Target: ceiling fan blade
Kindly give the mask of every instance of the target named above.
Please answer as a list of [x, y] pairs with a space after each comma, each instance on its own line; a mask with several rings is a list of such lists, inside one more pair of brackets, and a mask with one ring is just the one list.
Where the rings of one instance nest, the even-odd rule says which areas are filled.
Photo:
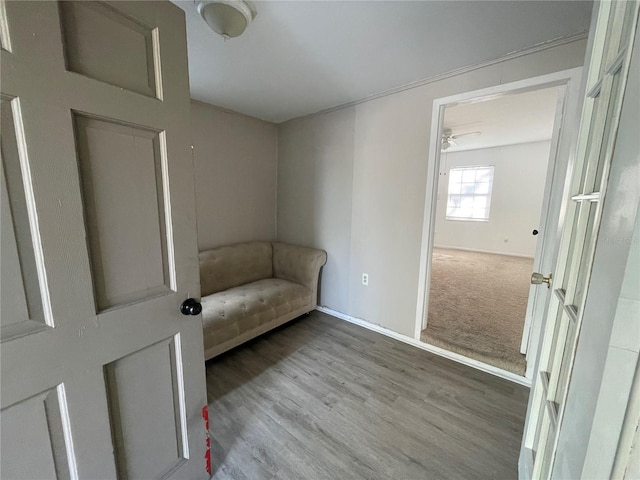
[[452, 136], [451, 138], [454, 139], [459, 138], [465, 136], [474, 136], [482, 134], [482, 132], [478, 131], [474, 131], [476, 132], [472, 132], [457, 134]]
[[451, 137], [453, 138], [449, 139], [449, 144], [455, 147], [459, 146], [457, 145], [459, 144], [452, 139], [456, 137]]

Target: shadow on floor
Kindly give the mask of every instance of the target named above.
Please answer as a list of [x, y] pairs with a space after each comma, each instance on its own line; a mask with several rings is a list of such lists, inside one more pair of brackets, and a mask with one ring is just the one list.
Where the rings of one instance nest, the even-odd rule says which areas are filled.
[[[234, 396], [234, 392], [248, 384], [268, 370], [276, 368], [278, 364], [305, 346], [314, 336], [313, 329], [308, 328], [313, 319], [313, 312], [309, 315], [303, 315], [264, 334], [232, 349], [206, 362], [207, 401], [212, 419], [216, 418], [214, 409], [221, 408], [239, 411], [245, 408], [243, 404], [227, 398]], [[225, 425], [225, 428], [232, 432], [234, 437], [231, 441], [227, 440], [224, 445], [217, 439], [215, 422], [210, 423], [211, 440], [212, 478], [216, 478], [220, 475], [226, 478], [245, 478], [230, 471], [218, 471], [226, 462], [226, 457], [237, 442], [243, 443], [241, 439], [246, 424], [252, 421], [253, 412], [248, 410], [239, 415], [241, 421], [236, 420], [231, 424]], [[282, 335], [283, 330], [287, 330], [287, 335]], [[234, 374], [229, 374], [230, 366]]]
[[[299, 317], [236, 347], [206, 362], [207, 388], [207, 395], [209, 404], [221, 398], [291, 355], [291, 354], [304, 346], [313, 335], [309, 329], [300, 327], [312, 320], [312, 314]], [[216, 375], [217, 366], [223, 363], [234, 363], [243, 364], [243, 375], [226, 378], [222, 382]], [[287, 328], [295, 334], [296, 342], [283, 342], [278, 333]], [[247, 350], [253, 352], [252, 361], [248, 364], [245, 359]]]

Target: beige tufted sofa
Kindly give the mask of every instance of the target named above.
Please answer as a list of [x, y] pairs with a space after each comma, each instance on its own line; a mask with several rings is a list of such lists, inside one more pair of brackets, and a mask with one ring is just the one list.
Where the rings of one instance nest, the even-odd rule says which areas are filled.
[[315, 309], [317, 302], [317, 292], [320, 269], [326, 262], [326, 251], [276, 242], [251, 242], [221, 247], [201, 252], [199, 256], [202, 297], [205, 358], [209, 359], [286, 322]]

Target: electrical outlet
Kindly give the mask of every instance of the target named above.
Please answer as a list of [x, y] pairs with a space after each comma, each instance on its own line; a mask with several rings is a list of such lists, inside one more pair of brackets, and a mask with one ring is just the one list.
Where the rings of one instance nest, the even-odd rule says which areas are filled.
[[366, 286], [368, 286], [369, 280], [368, 274], [367, 273], [363, 273], [362, 276], [362, 284]]

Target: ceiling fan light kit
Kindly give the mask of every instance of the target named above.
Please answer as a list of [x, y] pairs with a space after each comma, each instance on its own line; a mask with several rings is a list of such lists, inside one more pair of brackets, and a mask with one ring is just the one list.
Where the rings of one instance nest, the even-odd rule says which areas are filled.
[[444, 151], [452, 146], [457, 147], [458, 143], [454, 140], [460, 137], [467, 136], [471, 136], [480, 135], [483, 133], [479, 131], [463, 133], [454, 135], [451, 128], [445, 128], [442, 132], [441, 150]]
[[255, 17], [257, 13], [253, 7], [247, 2], [243, 0], [205, 0], [197, 2], [197, 11], [210, 28], [225, 39], [234, 38], [240, 36]]

